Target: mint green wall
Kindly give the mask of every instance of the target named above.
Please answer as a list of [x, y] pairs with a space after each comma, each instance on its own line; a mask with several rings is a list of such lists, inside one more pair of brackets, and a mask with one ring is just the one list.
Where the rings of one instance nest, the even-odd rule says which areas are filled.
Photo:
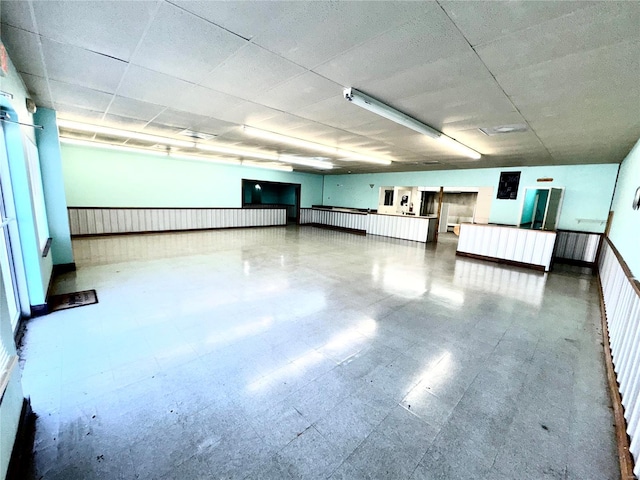
[[36, 137], [41, 169], [49, 231], [52, 239], [51, 252], [53, 265], [69, 264], [74, 262], [71, 240], [64, 186], [60, 148], [57, 125], [56, 111], [45, 108], [39, 108], [34, 115], [34, 121], [45, 128], [36, 131]]
[[[20, 369], [18, 368], [13, 371], [5, 392], [0, 401], [0, 478], [6, 478], [6, 474], [15, 439], [23, 401], [23, 395], [20, 377]], [[9, 67], [8, 75], [0, 78], [0, 89], [13, 94], [14, 98], [10, 100], [4, 96], [0, 96], [0, 106], [12, 111], [17, 111], [23, 121], [31, 121], [31, 117], [24, 111], [26, 89], [9, 57], [8, 61]], [[29, 302], [23, 297], [28, 297], [25, 277], [26, 273], [22, 261], [22, 255], [18, 255], [16, 268], [21, 268], [21, 276], [19, 282], [19, 289], [22, 293], [21, 304], [21, 309], [27, 309]], [[3, 337], [6, 341], [5, 345], [11, 346], [13, 337], [10, 331], [8, 310], [4, 307], [0, 314], [0, 318], [4, 319], [0, 324], [0, 328], [4, 330]], [[25, 128], [26, 134], [33, 138], [33, 130]], [[4, 288], [1, 279], [0, 284], [0, 295], [4, 295]], [[30, 274], [40, 276], [39, 270]], [[20, 251], [20, 245], [16, 250]]]
[[22, 141], [22, 134], [19, 125], [12, 124], [4, 122], [5, 140], [18, 227], [27, 285], [30, 305], [42, 305], [46, 303], [46, 294], [52, 271], [52, 255], [43, 256], [38, 240], [34, 213], [32, 205], [32, 197], [27, 164]]
[[609, 237], [623, 257], [635, 277], [640, 278], [640, 210], [632, 210], [632, 202], [636, 190], [640, 185], [640, 139], [623, 162], [621, 166], [612, 206], [614, 212]]
[[323, 177], [319, 175], [291, 172], [285, 172], [202, 161], [194, 161], [66, 144], [62, 144], [62, 159], [66, 197], [69, 206], [154, 207], [242, 207], [241, 180], [247, 179], [301, 184], [301, 207], [308, 207], [321, 203]]
[[[491, 209], [490, 222], [517, 225], [523, 203], [524, 188], [529, 187], [565, 187], [565, 194], [558, 228], [585, 231], [603, 232], [606, 221], [614, 188], [618, 164], [602, 164], [594, 165], [522, 167], [505, 169], [497, 168], [435, 171], [427, 172], [410, 172], [325, 176], [323, 202], [327, 205], [377, 209], [379, 186], [494, 187], [494, 197]], [[517, 200], [499, 200], [495, 198], [500, 174], [502, 170], [522, 171]], [[555, 181], [541, 184], [535, 181], [542, 177], [552, 177]], [[578, 221], [579, 219], [595, 220], [599, 222]], [[372, 189], [369, 184], [375, 184]]]

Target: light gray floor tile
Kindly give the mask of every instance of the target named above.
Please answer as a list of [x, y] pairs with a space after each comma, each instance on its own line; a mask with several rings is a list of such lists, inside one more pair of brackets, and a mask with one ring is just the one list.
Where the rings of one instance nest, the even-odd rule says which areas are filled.
[[[308, 227], [289, 227], [79, 239], [73, 241], [77, 270], [58, 277], [53, 287], [55, 293], [97, 288], [100, 303], [29, 320], [22, 347], [23, 388], [38, 416], [31, 479], [150, 479], [223, 478], [278, 479], [452, 479], [562, 478], [586, 480], [607, 480], [619, 477], [599, 331], [600, 316], [594, 277], [559, 265], [549, 275], [455, 256], [456, 236], [446, 234], [436, 246], [372, 236], [363, 237]], [[544, 286], [544, 296], [534, 296], [528, 290], [532, 284]]]

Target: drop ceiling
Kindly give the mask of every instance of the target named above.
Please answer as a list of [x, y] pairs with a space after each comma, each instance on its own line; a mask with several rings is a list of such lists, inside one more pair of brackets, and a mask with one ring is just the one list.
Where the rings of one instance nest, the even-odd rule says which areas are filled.
[[[391, 161], [390, 167], [334, 158], [334, 173], [347, 173], [621, 162], [640, 134], [640, 2], [535, 1], [345, 2], [218, 2], [173, 0], [169, 1], [3, 1], [0, 5], [2, 40], [37, 105], [57, 110], [59, 118], [176, 138], [185, 129], [216, 135], [205, 143], [313, 157], [314, 152], [245, 136], [242, 124]], [[343, 87], [355, 87], [484, 154], [480, 160], [474, 161], [447, 150], [432, 140], [343, 100]], [[478, 129], [518, 124], [528, 127], [524, 132], [488, 136]], [[65, 129], [63, 135], [85, 139], [93, 136]], [[109, 137], [110, 142], [137, 146], [141, 142]], [[317, 171], [297, 165], [296, 170]]]

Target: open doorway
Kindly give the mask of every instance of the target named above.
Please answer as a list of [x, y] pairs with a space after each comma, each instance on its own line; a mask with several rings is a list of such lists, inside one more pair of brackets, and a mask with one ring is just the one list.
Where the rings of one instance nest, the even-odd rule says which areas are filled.
[[286, 208], [287, 212], [287, 223], [299, 224], [300, 218], [300, 208], [301, 188], [301, 184], [285, 183], [246, 179], [242, 179], [242, 208]]
[[520, 228], [527, 228], [537, 230], [556, 230], [564, 192], [564, 188], [549, 188], [527, 187], [525, 191], [519, 224]]

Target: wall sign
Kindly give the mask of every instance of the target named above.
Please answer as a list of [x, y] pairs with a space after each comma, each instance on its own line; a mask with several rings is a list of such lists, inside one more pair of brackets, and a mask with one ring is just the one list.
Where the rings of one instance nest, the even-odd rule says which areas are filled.
[[517, 172], [501, 172], [497, 195], [497, 199], [508, 199], [513, 200], [517, 199], [517, 195], [521, 172], [519, 171]]

